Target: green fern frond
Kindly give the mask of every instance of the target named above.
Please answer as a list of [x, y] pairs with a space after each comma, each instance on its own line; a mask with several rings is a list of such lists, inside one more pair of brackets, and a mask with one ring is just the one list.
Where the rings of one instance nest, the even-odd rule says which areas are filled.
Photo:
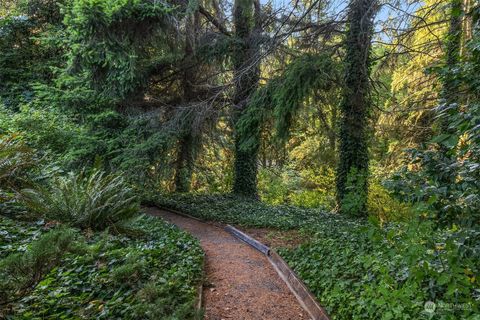
[[52, 220], [58, 220], [83, 229], [90, 228], [94, 230], [102, 230], [135, 217], [139, 210], [139, 205], [132, 189], [127, 186], [122, 176], [110, 174], [100, 171], [95, 171], [88, 175], [84, 172], [77, 174], [72, 173], [65, 177], [57, 177], [49, 188], [41, 187], [34, 189], [26, 189], [22, 191], [22, 198], [29, 211], [39, 216]]

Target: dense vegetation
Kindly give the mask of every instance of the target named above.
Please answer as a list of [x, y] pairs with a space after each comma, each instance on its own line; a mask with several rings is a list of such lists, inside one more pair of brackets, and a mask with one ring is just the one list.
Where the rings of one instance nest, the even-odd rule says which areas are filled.
[[118, 318], [129, 319], [185, 319], [200, 316], [194, 307], [196, 301], [198, 284], [202, 279], [203, 253], [197, 240], [174, 227], [156, 218], [140, 215], [137, 197], [121, 176], [105, 173], [96, 169], [65, 175], [55, 174], [33, 162], [39, 156], [20, 141], [12, 137], [0, 140], [4, 157], [0, 168], [2, 185], [2, 214], [0, 218], [0, 316], [4, 318], [27, 319], [89, 318], [104, 319]]
[[282, 251], [281, 253], [314, 293], [327, 309], [334, 319], [418, 319], [431, 317], [424, 307], [426, 301], [435, 301], [437, 308], [434, 319], [477, 319], [479, 311], [478, 294], [478, 250], [479, 232], [466, 229], [455, 229], [436, 231], [433, 226], [425, 222], [416, 224], [404, 225], [389, 225], [382, 228], [376, 228], [358, 223], [339, 224], [334, 220], [327, 219], [314, 227], [315, 234], [309, 242], [294, 250]]
[[84, 318], [107, 319], [117, 318], [128, 319], [186, 319], [195, 317], [194, 305], [197, 295], [196, 289], [201, 276], [203, 254], [196, 240], [172, 226], [155, 218], [142, 216], [131, 225], [138, 234], [134, 235], [112, 234], [107, 232], [83, 234], [78, 230], [48, 223], [43, 220], [31, 223], [14, 221], [2, 216], [0, 223], [2, 229], [0, 253], [1, 279], [0, 286], [1, 290], [2, 316], [14, 315], [19, 319], [57, 319], [62, 318], [75, 319]]
[[[475, 319], [480, 311], [480, 227], [480, 7], [476, 1], [441, 0], [407, 1], [352, 0], [343, 2], [302, 0], [293, 2], [246, 0], [159, 1], [153, 0], [5, 0], [0, 8], [0, 318], [153, 318], [180, 319], [197, 317], [193, 307], [196, 285], [201, 275], [202, 253], [196, 240], [162, 221], [142, 216], [140, 202], [176, 209], [201, 218], [252, 227], [299, 230], [307, 237], [300, 247], [280, 251], [335, 319]], [[438, 306], [434, 313], [423, 310], [427, 300]]]
[[480, 231], [455, 226], [449, 229], [437, 230], [431, 222], [418, 220], [407, 223], [390, 223], [382, 227], [360, 219], [350, 219], [315, 209], [304, 209], [288, 206], [272, 206], [250, 202], [229, 196], [215, 195], [201, 196], [169, 195], [156, 198], [155, 203], [160, 206], [178, 210], [206, 220], [214, 220], [249, 227], [273, 228], [282, 230], [299, 229], [302, 234], [308, 235], [308, 242], [294, 249], [284, 249], [279, 252], [301, 277], [334, 319], [417, 319], [430, 317], [423, 308], [426, 301], [436, 301], [439, 307], [434, 319], [477, 319], [480, 308], [478, 301], [479, 284], [477, 276], [480, 264], [479, 247]]
[[[266, 204], [246, 201], [235, 196], [219, 194], [213, 195], [195, 195], [193, 196], [182, 194], [169, 195], [150, 197], [149, 202], [161, 207], [180, 211], [205, 220], [212, 220], [249, 227], [270, 227], [282, 230], [286, 230], [298, 228], [311, 224], [330, 216], [322, 210], [312, 209], [301, 209], [296, 207], [286, 206], [273, 207]], [[339, 220], [343, 217], [337, 217]]]

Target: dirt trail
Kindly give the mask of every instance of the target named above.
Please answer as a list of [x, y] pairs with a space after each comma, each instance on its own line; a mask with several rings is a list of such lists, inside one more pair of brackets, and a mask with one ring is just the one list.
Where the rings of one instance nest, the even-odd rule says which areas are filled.
[[187, 231], [199, 239], [206, 254], [206, 274], [208, 286], [204, 288], [203, 295], [206, 320], [232, 319], [237, 320], [280, 320], [309, 319], [308, 315], [301, 307], [296, 299], [278, 275], [264, 255], [234, 237], [219, 227], [155, 208], [146, 208], [146, 212], [153, 215], [159, 216]]

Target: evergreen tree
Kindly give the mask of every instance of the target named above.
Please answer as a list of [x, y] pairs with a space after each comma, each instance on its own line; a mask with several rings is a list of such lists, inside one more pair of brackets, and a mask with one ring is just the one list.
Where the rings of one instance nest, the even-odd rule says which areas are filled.
[[[196, 151], [196, 141], [198, 137], [196, 137], [191, 127], [191, 121], [185, 121], [181, 126], [179, 136], [175, 177], [175, 192], [190, 192], [191, 182]], [[183, 91], [183, 104], [187, 105], [195, 99], [195, 93], [193, 88], [195, 80], [196, 68], [196, 61], [195, 50], [197, 45], [197, 41], [199, 24], [199, 17], [197, 9], [193, 14], [187, 14], [185, 25], [185, 60], [190, 62], [190, 66], [185, 68], [182, 81]]]
[[367, 142], [368, 138], [367, 130], [369, 110], [371, 106], [370, 93], [371, 86], [370, 81], [370, 61], [371, 41], [374, 29], [374, 24], [373, 20], [377, 11], [377, 0], [352, 0], [349, 10], [347, 38], [345, 44], [346, 53], [345, 60], [345, 79], [342, 105], [341, 105], [339, 157], [339, 163], [337, 171], [337, 201], [341, 212], [357, 215], [365, 215], [367, 210], [369, 154]]
[[[233, 121], [235, 125], [247, 108], [248, 100], [255, 91], [257, 86], [259, 77], [258, 44], [255, 36], [259, 31], [259, 25], [254, 17], [259, 15], [259, 5], [254, 6], [256, 0], [236, 0], [234, 6], [235, 46], [233, 55], [235, 90], [233, 101], [234, 108], [233, 113]], [[233, 193], [235, 194], [254, 198], [257, 197], [257, 156], [258, 148], [245, 149], [241, 147], [241, 136], [235, 132], [234, 142], [235, 146], [234, 172]]]

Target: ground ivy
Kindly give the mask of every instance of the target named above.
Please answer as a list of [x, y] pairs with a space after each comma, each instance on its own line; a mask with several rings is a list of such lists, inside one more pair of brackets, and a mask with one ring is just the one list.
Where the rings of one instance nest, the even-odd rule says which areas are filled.
[[[132, 235], [113, 234], [108, 232], [84, 234], [87, 250], [84, 254], [66, 253], [59, 264], [46, 273], [33, 289], [9, 306], [9, 318], [14, 319], [161, 319], [190, 319], [198, 316], [194, 308], [197, 284], [201, 279], [203, 260], [203, 253], [196, 239], [157, 218], [143, 216], [134, 222]], [[43, 232], [44, 224], [22, 223], [1, 217], [0, 221], [2, 242], [0, 242], [2, 257], [18, 251], [36, 239], [38, 234]]]

